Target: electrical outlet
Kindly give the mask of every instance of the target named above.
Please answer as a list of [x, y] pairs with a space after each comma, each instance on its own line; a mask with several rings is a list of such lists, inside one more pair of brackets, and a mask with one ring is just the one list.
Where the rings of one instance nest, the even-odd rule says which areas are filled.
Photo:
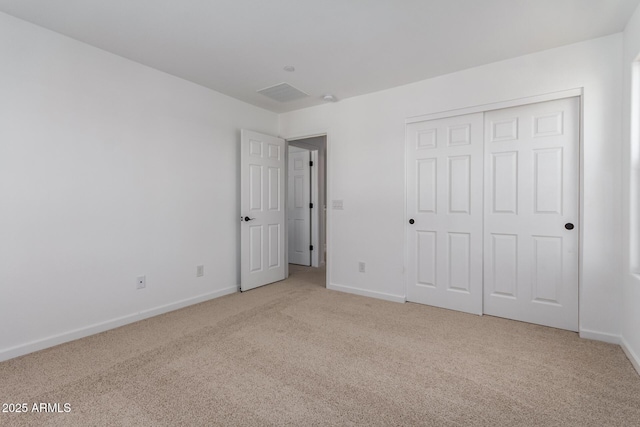
[[146, 276], [138, 276], [137, 279], [136, 284], [136, 288], [138, 289], [142, 289], [146, 287]]
[[344, 209], [344, 205], [343, 200], [333, 200], [332, 203], [332, 208], [335, 210], [342, 210]]
[[204, 276], [204, 266], [202, 265], [198, 265], [196, 270], [196, 277], [200, 277]]
[[364, 262], [360, 262], [358, 263], [359, 271], [360, 273], [364, 273], [365, 271], [365, 264]]

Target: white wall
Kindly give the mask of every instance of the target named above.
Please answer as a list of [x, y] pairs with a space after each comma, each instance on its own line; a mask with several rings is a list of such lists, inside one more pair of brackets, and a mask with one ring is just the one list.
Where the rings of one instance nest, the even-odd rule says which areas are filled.
[[[239, 268], [238, 145], [240, 127], [276, 135], [278, 119], [276, 115], [0, 13], [0, 247], [0, 356], [1, 360], [187, 304], [236, 291]], [[147, 276], [147, 288], [139, 291], [134, 288], [137, 275]], [[205, 265], [205, 277], [196, 278], [196, 265]]]
[[[0, 360], [122, 324], [166, 310], [235, 291], [238, 280], [238, 139], [240, 127], [276, 135], [278, 116], [0, 13], [0, 284]], [[620, 332], [629, 349], [640, 355], [640, 281], [628, 273], [628, 245], [623, 245], [620, 210], [622, 204], [620, 158], [628, 179], [628, 126], [621, 126], [621, 87], [623, 38], [620, 34], [488, 65], [381, 92], [281, 115], [279, 133], [287, 139], [328, 132], [329, 257], [329, 278], [332, 288], [400, 301], [404, 299], [404, 122], [407, 117], [584, 87], [583, 196], [580, 326], [583, 336], [615, 341]], [[624, 67], [640, 50], [640, 19], [637, 10], [624, 35]], [[147, 290], [135, 290], [135, 276], [147, 275]], [[330, 210], [332, 198], [344, 200], [344, 211]], [[205, 264], [205, 277], [195, 278], [195, 266]], [[367, 262], [367, 273], [358, 273], [358, 261]], [[628, 118], [629, 104], [625, 94], [624, 118]], [[625, 237], [628, 232], [628, 215], [625, 209]], [[623, 81], [628, 95], [629, 73]], [[620, 129], [625, 129], [624, 153]]]
[[[330, 288], [401, 301], [406, 297], [403, 271], [404, 261], [405, 199], [404, 192], [404, 121], [409, 117], [584, 87], [583, 160], [584, 164], [581, 279], [580, 310], [580, 328], [582, 336], [616, 342], [620, 332], [621, 280], [620, 169], [621, 141], [621, 115], [620, 83], [622, 55], [622, 34], [606, 37], [475, 68], [364, 96], [347, 99], [337, 103], [292, 112], [280, 115], [280, 136], [287, 137], [328, 132], [329, 217], [328, 258]], [[344, 211], [331, 210], [331, 200], [344, 199]], [[367, 262], [367, 273], [358, 273], [358, 261]]]
[[[640, 152], [640, 139], [636, 133], [632, 141], [630, 129], [632, 112], [631, 105], [632, 96], [636, 98], [636, 108], [633, 112], [636, 122], [640, 122], [640, 86], [636, 86], [636, 92], [632, 94], [632, 63], [640, 57], [640, 6], [628, 23], [624, 33], [623, 73], [624, 71], [623, 100], [623, 145], [622, 160], [623, 180], [623, 197], [622, 222], [624, 226], [623, 235], [623, 276], [621, 334], [621, 343], [627, 354], [634, 364], [636, 368], [640, 373], [640, 278], [638, 274], [640, 235], [638, 231], [640, 227], [639, 211], [640, 203], [640, 159], [636, 159], [633, 174], [631, 166], [632, 150], [637, 157]], [[635, 182], [633, 186], [629, 186], [632, 175]], [[633, 243], [635, 250], [631, 251]], [[631, 219], [634, 223], [632, 228]]]

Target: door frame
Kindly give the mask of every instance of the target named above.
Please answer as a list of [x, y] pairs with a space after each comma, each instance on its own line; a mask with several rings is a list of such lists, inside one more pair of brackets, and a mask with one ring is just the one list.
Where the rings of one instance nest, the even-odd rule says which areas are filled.
[[[310, 161], [312, 161], [314, 166], [310, 170], [310, 202], [313, 203], [314, 208], [310, 210], [310, 243], [314, 248], [310, 256], [310, 263], [312, 267], [320, 267], [324, 265], [326, 261], [324, 258], [325, 242], [321, 241], [321, 218], [320, 212], [326, 204], [326, 188], [324, 194], [320, 197], [320, 187], [319, 183], [320, 177], [320, 169], [326, 165], [326, 135], [324, 145], [325, 155], [320, 162], [320, 147], [314, 144], [305, 142], [308, 139], [313, 139], [316, 137], [288, 140], [288, 147], [292, 146], [306, 150], [310, 153]], [[326, 228], [324, 234], [326, 238]]]
[[[582, 289], [583, 241], [584, 203], [583, 191], [584, 185], [583, 127], [584, 105], [584, 87], [565, 90], [527, 97], [479, 105], [409, 117], [405, 121], [405, 141], [404, 166], [405, 170], [404, 183], [405, 187], [404, 202], [404, 233], [403, 237], [404, 247], [404, 265], [403, 270], [406, 274], [410, 254], [408, 246], [407, 233], [407, 221], [408, 216], [407, 207], [408, 196], [407, 187], [407, 152], [406, 148], [407, 126], [413, 123], [470, 114], [514, 107], [574, 97], [579, 97], [578, 152], [578, 200], [578, 270], [577, 276], [578, 284], [578, 331], [582, 331], [580, 309]], [[407, 298], [409, 279], [405, 273], [404, 280], [405, 302]]]
[[[325, 190], [325, 203], [327, 207], [325, 214], [325, 244], [324, 248], [326, 255], [330, 254], [331, 240], [331, 225], [332, 215], [328, 207], [332, 192], [332, 175], [329, 167], [331, 151], [330, 146], [330, 133], [329, 129], [321, 129], [313, 131], [293, 133], [279, 136], [285, 140], [285, 146], [287, 155], [285, 167], [288, 172], [288, 150], [289, 142], [318, 137], [325, 137], [325, 156], [324, 160], [325, 166], [325, 177], [326, 181]], [[288, 258], [288, 231], [285, 227], [285, 241], [287, 246], [285, 248], [285, 277], [289, 277]], [[329, 288], [331, 275], [331, 264], [326, 257], [323, 262], [326, 267], [326, 274], [325, 287]], [[285, 186], [288, 182], [288, 174], [285, 178]], [[313, 210], [311, 218], [315, 219]], [[312, 200], [314, 191], [312, 185]], [[289, 191], [286, 187], [284, 191]], [[285, 220], [289, 219], [285, 215]], [[317, 195], [317, 186], [315, 192]], [[312, 174], [312, 182], [313, 180], [313, 172]], [[314, 199], [314, 203], [318, 202]]]

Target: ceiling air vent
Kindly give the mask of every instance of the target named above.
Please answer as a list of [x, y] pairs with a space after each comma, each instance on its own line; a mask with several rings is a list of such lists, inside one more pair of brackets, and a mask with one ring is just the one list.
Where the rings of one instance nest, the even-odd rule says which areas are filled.
[[259, 93], [279, 102], [286, 102], [310, 96], [292, 86], [287, 83], [281, 83], [276, 85], [265, 88], [257, 91]]

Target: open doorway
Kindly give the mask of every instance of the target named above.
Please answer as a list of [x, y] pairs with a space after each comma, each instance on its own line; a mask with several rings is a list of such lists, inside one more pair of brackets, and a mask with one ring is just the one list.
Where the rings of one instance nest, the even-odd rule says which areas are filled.
[[287, 218], [289, 271], [292, 273], [307, 268], [320, 268], [324, 270], [326, 259], [326, 194], [327, 190], [326, 155], [326, 135], [299, 139], [288, 140]]
[[312, 238], [313, 229], [316, 224], [312, 220], [314, 205], [312, 198], [311, 171], [313, 167], [312, 151], [290, 145], [288, 148], [287, 209], [288, 253], [288, 263], [304, 266], [311, 266], [313, 249]]

